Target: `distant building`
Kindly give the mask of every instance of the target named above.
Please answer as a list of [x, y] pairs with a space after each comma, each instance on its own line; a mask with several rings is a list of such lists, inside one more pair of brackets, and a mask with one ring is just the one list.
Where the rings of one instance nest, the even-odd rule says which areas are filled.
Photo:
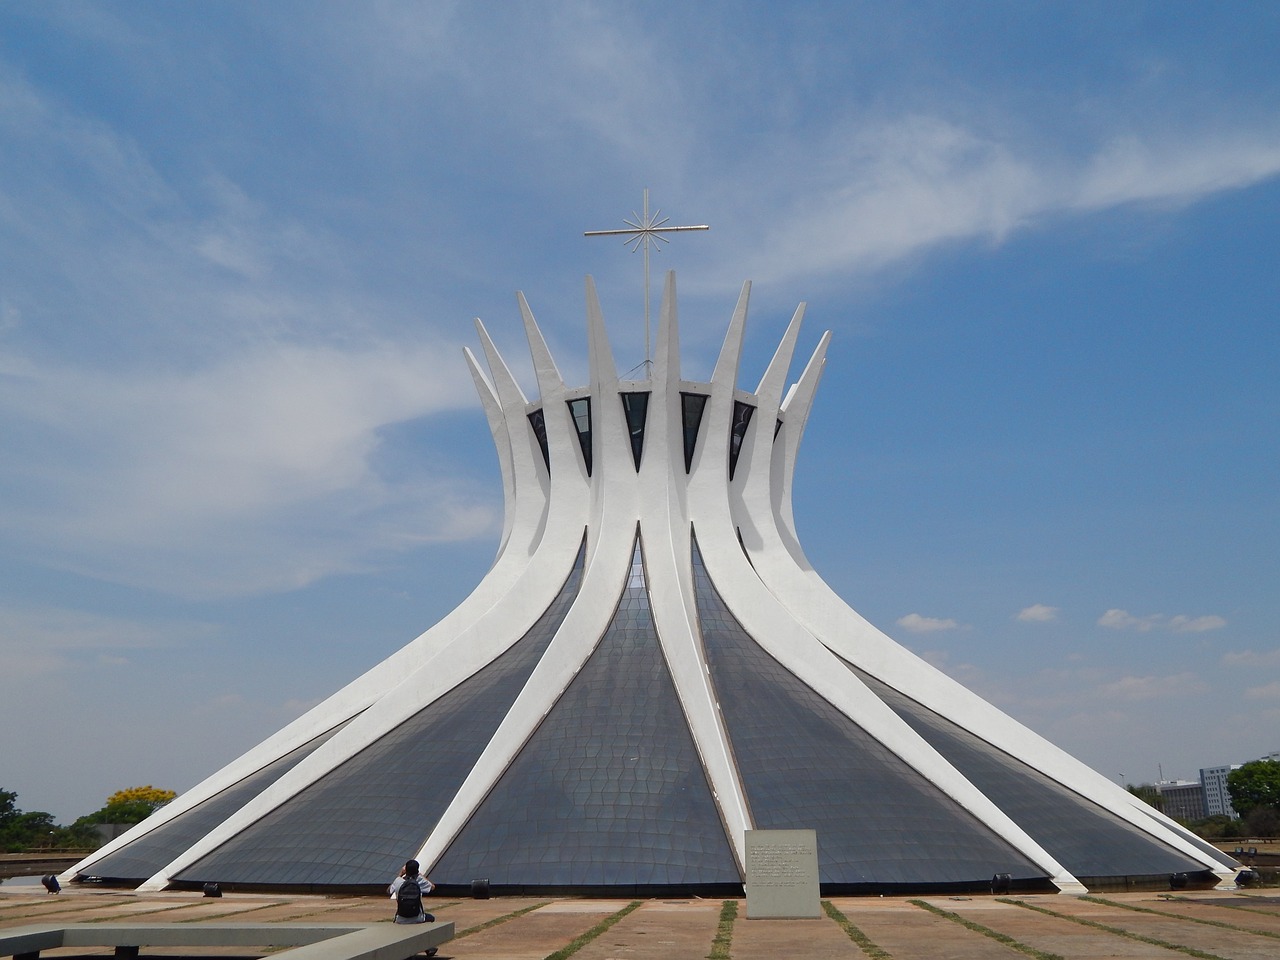
[[1236, 819], [1239, 815], [1232, 806], [1230, 794], [1227, 785], [1227, 777], [1232, 770], [1239, 769], [1240, 763], [1210, 768], [1201, 768], [1200, 779], [1204, 797], [1205, 816], [1216, 816], [1223, 815]]
[[1161, 781], [1155, 784], [1162, 801], [1163, 812], [1168, 816], [1178, 820], [1191, 821], [1205, 819], [1206, 815], [1205, 793], [1201, 781], [1176, 780], [1172, 781]]

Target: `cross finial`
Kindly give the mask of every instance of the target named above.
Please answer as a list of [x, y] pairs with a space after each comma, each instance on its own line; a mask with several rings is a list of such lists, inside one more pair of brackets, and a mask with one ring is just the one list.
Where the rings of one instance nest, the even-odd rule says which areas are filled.
[[709, 225], [667, 226], [670, 217], [662, 217], [660, 209], [651, 215], [649, 209], [649, 188], [643, 190], [643, 214], [638, 216], [633, 210], [633, 220], [623, 219], [628, 228], [611, 230], [586, 231], [583, 236], [625, 236], [624, 244], [631, 246], [632, 252], [643, 246], [644, 272], [645, 365], [647, 374], [651, 359], [650, 334], [650, 297], [649, 252], [654, 242], [670, 243], [664, 233], [709, 230]]

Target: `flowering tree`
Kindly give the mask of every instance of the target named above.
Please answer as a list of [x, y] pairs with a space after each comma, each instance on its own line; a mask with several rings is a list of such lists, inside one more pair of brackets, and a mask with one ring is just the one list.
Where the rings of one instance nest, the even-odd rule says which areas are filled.
[[150, 785], [120, 789], [108, 797], [104, 807], [76, 821], [77, 825], [101, 823], [113, 823], [124, 824], [140, 822], [177, 796], [173, 790], [156, 788]]
[[176, 791], [158, 788], [151, 785], [146, 785], [119, 790], [107, 798], [106, 805], [143, 803], [151, 806], [152, 812], [177, 797]]

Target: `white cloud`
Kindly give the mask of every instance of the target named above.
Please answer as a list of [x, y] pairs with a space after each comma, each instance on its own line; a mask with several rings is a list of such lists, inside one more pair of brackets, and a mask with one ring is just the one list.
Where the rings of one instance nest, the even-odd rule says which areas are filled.
[[334, 237], [325, 218], [301, 224], [275, 195], [254, 195], [213, 168], [172, 186], [126, 131], [85, 116], [0, 67], [0, 135], [25, 146], [0, 188], [0, 239], [11, 253], [0, 273], [0, 428], [7, 450], [0, 462], [0, 532], [5, 548], [36, 563], [172, 593], [201, 596], [288, 589], [337, 572], [365, 569], [381, 555], [432, 540], [468, 538], [495, 533], [498, 508], [493, 488], [477, 487], [464, 465], [418, 453], [413, 471], [383, 469], [387, 456], [414, 456], [386, 443], [389, 430], [436, 414], [476, 405], [459, 344], [432, 332], [430, 303], [398, 304], [351, 273], [355, 239]]
[[911, 613], [896, 620], [896, 624], [913, 633], [929, 633], [954, 629], [959, 625], [953, 618], [942, 619], [922, 616], [916, 613]]
[[1176, 632], [1205, 632], [1224, 628], [1227, 624], [1226, 619], [1220, 616], [1214, 615], [1191, 617], [1184, 615], [1178, 615], [1171, 618], [1168, 622], [1168, 628]]
[[1241, 667], [1253, 669], [1262, 669], [1276, 667], [1280, 667], [1280, 648], [1268, 651], [1256, 652], [1251, 650], [1225, 653], [1222, 658], [1222, 665], [1228, 667]]
[[1178, 674], [1163, 676], [1127, 676], [1101, 686], [1099, 693], [1102, 699], [1126, 702], [1146, 701], [1196, 695], [1203, 693], [1207, 688], [1206, 683], [1193, 673], [1185, 672]]
[[215, 632], [212, 626], [195, 622], [157, 621], [140, 622], [117, 617], [53, 607], [0, 606], [0, 650], [8, 680], [46, 675], [68, 669], [86, 670], [96, 665], [108, 667], [125, 665], [130, 661], [124, 652], [165, 647], [206, 639]]
[[1141, 632], [1147, 632], [1152, 629], [1163, 619], [1161, 615], [1149, 615], [1145, 617], [1137, 617], [1122, 609], [1108, 609], [1098, 620], [1097, 625], [1119, 630], [1129, 629]]
[[1264, 685], [1248, 688], [1244, 692], [1245, 699], [1262, 700], [1275, 700], [1280, 701], [1280, 679]]
[[358, 568], [369, 553], [429, 540], [472, 537], [493, 530], [495, 507], [452, 476], [448, 464], [429, 464], [409, 478], [388, 478], [377, 467], [384, 428], [473, 403], [473, 389], [460, 364], [441, 360], [455, 351], [435, 344], [374, 344], [340, 350], [329, 346], [262, 344], [198, 370], [113, 375], [95, 370], [27, 364], [24, 376], [0, 380], [0, 414], [28, 435], [26, 455], [0, 468], [11, 493], [0, 507], [0, 529], [68, 567], [111, 579], [198, 594], [280, 589], [304, 584], [332, 572]]
[[740, 271], [759, 278], [875, 269], [944, 241], [979, 236], [1002, 238], [1036, 207], [1036, 171], [1004, 146], [935, 117], [913, 116], [861, 130], [847, 138], [837, 136], [819, 147], [815, 169], [837, 171], [826, 184], [805, 178], [803, 199], [780, 198], [776, 205], [766, 205], [774, 224], [763, 229], [764, 241], [754, 245], [767, 251]]
[[0, 607], [0, 643], [7, 652], [23, 646], [61, 651], [141, 649], [170, 645], [175, 633], [190, 636], [194, 632], [203, 635], [208, 628], [191, 624], [176, 624], [138, 623], [124, 619], [58, 608], [11, 607]]
[[[490, 142], [493, 158], [526, 143], [535, 148], [520, 151], [517, 165], [505, 175], [508, 188], [520, 177], [577, 187], [595, 171], [620, 166], [654, 179], [682, 166], [690, 144], [705, 127], [705, 118], [691, 114], [687, 67], [644, 21], [625, 7], [587, 3], [541, 5], [538, 9], [513, 7], [497, 19], [469, 5], [450, 2], [426, 5], [378, 4], [349, 11], [336, 7], [319, 18], [257, 14], [270, 22], [267, 29], [286, 36], [300, 72], [338, 77], [315, 110], [339, 114], [344, 127], [367, 128], [370, 139], [386, 137], [386, 123], [367, 109], [370, 101], [399, 106], [413, 115], [451, 115], [450, 135], [464, 142]], [[421, 143], [434, 157], [442, 155], [428, 131], [398, 130], [394, 145], [401, 150], [424, 132]]]
[[[1225, 136], [1196, 130], [1124, 136], [1104, 143], [1082, 161], [1056, 154], [1052, 146], [985, 134], [938, 116], [912, 115], [860, 127], [857, 132], [810, 144], [810, 176], [777, 177], [763, 189], [776, 191], [755, 231], [757, 253], [748, 254], [736, 247], [729, 251], [737, 266], [724, 271], [770, 281], [824, 273], [868, 273], [951, 241], [978, 240], [1000, 243], [1014, 231], [1042, 223], [1048, 219], [1138, 203], [1184, 205], [1215, 193], [1246, 187], [1280, 174], [1280, 130], [1258, 129]], [[800, 196], [785, 194], [792, 182], [804, 187]], [[794, 167], [795, 155], [788, 153], [776, 162]]]
[[1049, 622], [1057, 619], [1059, 608], [1040, 604], [1034, 604], [1020, 611], [1016, 616], [1017, 620], [1025, 622]]
[[1194, 617], [1183, 615], [1168, 617], [1162, 614], [1151, 614], [1139, 617], [1134, 615], [1123, 609], [1114, 608], [1108, 610], [1098, 619], [1097, 624], [1111, 629], [1147, 632], [1158, 629], [1174, 632], [1202, 632], [1221, 629], [1227, 625], [1227, 620], [1221, 616], [1209, 615]]
[[1159, 141], [1127, 135], [1107, 143], [1095, 154], [1079, 177], [1079, 184], [1068, 206], [1086, 210], [1111, 207], [1134, 202], [1188, 203], [1209, 194], [1247, 186], [1280, 173], [1280, 144], [1273, 136], [1221, 135], [1206, 133], [1197, 137], [1193, 134]]

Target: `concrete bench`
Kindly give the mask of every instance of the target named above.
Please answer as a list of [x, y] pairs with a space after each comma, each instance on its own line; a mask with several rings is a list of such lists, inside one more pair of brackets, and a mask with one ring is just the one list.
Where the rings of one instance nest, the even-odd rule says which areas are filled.
[[417, 924], [285, 924], [208, 923], [152, 924], [114, 923], [48, 924], [0, 930], [0, 956], [12, 956], [17, 960], [38, 960], [40, 950], [71, 947], [114, 947], [116, 956], [126, 960], [137, 957], [141, 946], [231, 947], [291, 947], [273, 955], [273, 960], [408, 960], [416, 954], [441, 945], [454, 937], [453, 922], [436, 922]]

